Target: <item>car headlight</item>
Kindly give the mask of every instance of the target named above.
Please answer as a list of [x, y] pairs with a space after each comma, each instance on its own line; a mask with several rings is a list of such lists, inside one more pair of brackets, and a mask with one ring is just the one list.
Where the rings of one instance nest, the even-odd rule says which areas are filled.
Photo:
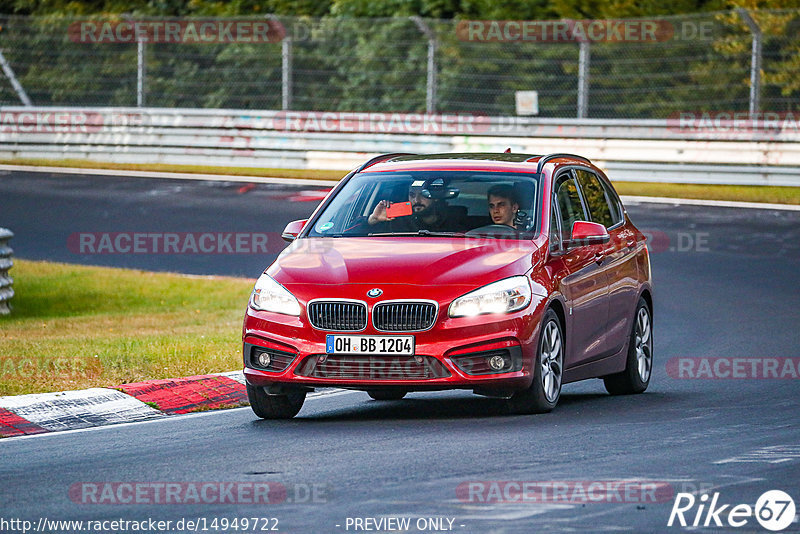
[[492, 283], [462, 296], [454, 300], [449, 307], [449, 317], [464, 317], [495, 313], [508, 313], [525, 308], [531, 301], [531, 288], [527, 276], [515, 276]]
[[301, 312], [301, 307], [298, 301], [289, 291], [266, 274], [262, 274], [256, 282], [251, 296], [250, 303], [251, 307], [257, 310], [269, 311], [294, 316], [299, 316]]

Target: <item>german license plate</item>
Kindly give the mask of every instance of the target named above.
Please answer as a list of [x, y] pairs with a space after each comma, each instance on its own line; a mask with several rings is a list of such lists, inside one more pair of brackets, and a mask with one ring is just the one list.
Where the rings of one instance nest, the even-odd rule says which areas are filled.
[[328, 334], [326, 337], [326, 353], [331, 354], [374, 354], [397, 355], [414, 355], [415, 344], [415, 340], [414, 336], [354, 336], [348, 335]]

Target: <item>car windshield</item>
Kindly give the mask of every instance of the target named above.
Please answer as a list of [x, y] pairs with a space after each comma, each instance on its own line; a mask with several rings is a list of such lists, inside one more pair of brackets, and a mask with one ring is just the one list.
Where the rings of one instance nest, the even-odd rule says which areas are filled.
[[394, 173], [382, 172], [360, 173], [353, 176], [315, 220], [307, 235], [313, 237], [352, 237], [417, 235], [424, 236], [485, 237], [507, 239], [532, 239], [534, 230], [538, 227], [539, 214], [536, 200], [539, 178], [538, 174], [464, 171], [411, 171]]

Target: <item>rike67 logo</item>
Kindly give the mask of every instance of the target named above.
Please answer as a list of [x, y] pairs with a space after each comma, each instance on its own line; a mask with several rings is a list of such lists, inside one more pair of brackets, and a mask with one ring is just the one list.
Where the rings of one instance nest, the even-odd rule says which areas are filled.
[[753, 517], [764, 528], [771, 531], [782, 531], [794, 523], [796, 510], [794, 501], [791, 496], [780, 490], [771, 490], [762, 494], [758, 499], [754, 507], [748, 504], [739, 504], [735, 505], [719, 503], [720, 494], [716, 491], [711, 497], [704, 493], [698, 498], [690, 493], [677, 493], [668, 521], [667, 526], [698, 527], [741, 527], [747, 525]]

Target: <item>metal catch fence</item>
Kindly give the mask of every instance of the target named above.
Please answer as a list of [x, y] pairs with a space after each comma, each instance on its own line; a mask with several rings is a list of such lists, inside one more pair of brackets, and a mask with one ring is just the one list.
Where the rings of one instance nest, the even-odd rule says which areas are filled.
[[170, 108], [225, 108], [229, 109], [433, 113], [483, 113], [490, 116], [517, 115], [517, 91], [529, 103], [521, 112], [546, 117], [601, 118], [666, 118], [688, 110], [764, 112], [788, 113], [800, 111], [800, 32], [800, 9], [723, 12], [637, 20], [595, 21], [512, 21], [431, 20], [414, 17], [380, 19], [264, 17], [256, 19], [134, 19], [130, 17], [73, 19], [6, 16], [0, 23], [0, 105], [69, 106], [127, 106]]

